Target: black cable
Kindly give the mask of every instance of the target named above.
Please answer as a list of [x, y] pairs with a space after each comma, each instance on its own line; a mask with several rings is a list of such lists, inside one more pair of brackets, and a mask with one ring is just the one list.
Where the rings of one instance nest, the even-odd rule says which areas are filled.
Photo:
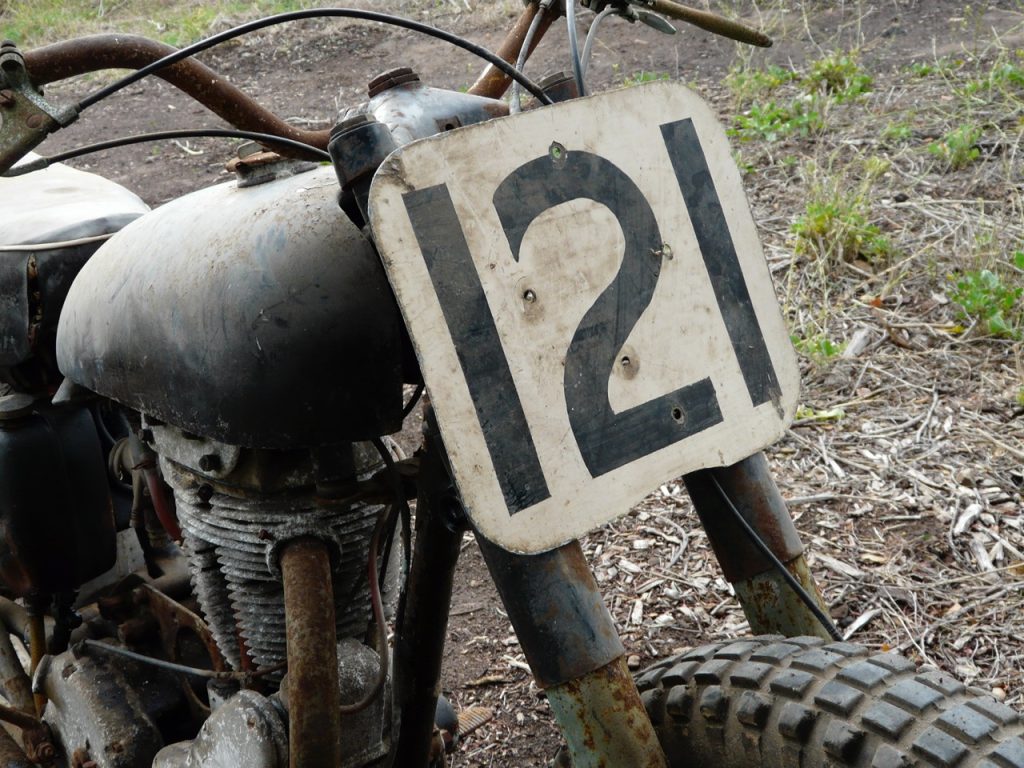
[[330, 161], [330, 155], [325, 151], [296, 140], [271, 134], [234, 129], [188, 129], [172, 130], [135, 135], [92, 144], [47, 157], [42, 157], [11, 169], [3, 176], [14, 176], [44, 169], [53, 164], [96, 152], [141, 143], [180, 138], [209, 137], [243, 138], [266, 144], [279, 144], [315, 154], [326, 161]]
[[843, 638], [833, 623], [816, 602], [761, 538], [757, 532], [742, 515], [725, 492], [714, 475], [709, 473], [711, 481], [720, 496], [752, 543], [770, 562], [830, 636], [835, 640], [842, 642]]
[[552, 104], [551, 100], [535, 83], [494, 53], [465, 39], [423, 23], [383, 13], [347, 8], [320, 8], [283, 13], [246, 23], [204, 39], [149, 64], [82, 99], [75, 107], [79, 112], [160, 69], [178, 62], [221, 43], [264, 28], [298, 20], [313, 18], [353, 18], [383, 23], [407, 29], [434, 37], [461, 48], [486, 61], [522, 85], [544, 104]]
[[402, 416], [403, 420], [411, 413], [420, 399], [424, 391], [424, 383], [421, 383], [417, 385], [408, 403], [403, 407]]

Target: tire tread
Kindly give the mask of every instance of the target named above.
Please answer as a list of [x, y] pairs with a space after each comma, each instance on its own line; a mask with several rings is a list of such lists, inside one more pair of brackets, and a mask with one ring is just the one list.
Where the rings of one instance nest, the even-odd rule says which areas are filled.
[[1024, 723], [1017, 712], [938, 670], [920, 670], [909, 660], [892, 653], [878, 653], [851, 642], [826, 643], [817, 638], [765, 637], [706, 645], [655, 665], [638, 676], [638, 686], [672, 766], [717, 765], [732, 768], [805, 768], [833, 766], [848, 768], [898, 768], [915, 765], [943, 768], [1024, 768]]

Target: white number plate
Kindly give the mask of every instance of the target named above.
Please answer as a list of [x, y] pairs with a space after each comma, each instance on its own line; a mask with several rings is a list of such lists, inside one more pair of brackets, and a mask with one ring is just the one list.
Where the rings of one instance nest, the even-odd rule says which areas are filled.
[[474, 526], [495, 543], [519, 553], [551, 549], [616, 517], [663, 482], [695, 469], [734, 463], [778, 439], [792, 418], [798, 392], [797, 366], [724, 130], [701, 99], [680, 84], [659, 83], [582, 99], [466, 128], [405, 146], [389, 157], [374, 179], [370, 202], [372, 228], [419, 359], [458, 486]]

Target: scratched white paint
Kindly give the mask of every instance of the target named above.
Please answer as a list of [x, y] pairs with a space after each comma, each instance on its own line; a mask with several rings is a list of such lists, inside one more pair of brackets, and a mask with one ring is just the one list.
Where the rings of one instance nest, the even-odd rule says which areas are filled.
[[[619, 516], [658, 485], [691, 470], [734, 463], [778, 439], [793, 418], [799, 386], [796, 362], [725, 131], [702, 100], [679, 83], [658, 83], [595, 96], [466, 128], [404, 146], [387, 160], [371, 188], [371, 223], [391, 281], [411, 333], [460, 490], [474, 524], [487, 537], [512, 551], [535, 552], [553, 548]], [[708, 375], [713, 380], [724, 422], [597, 478], [590, 477], [569, 426], [563, 384], [564, 355], [581, 318], [619, 270], [624, 240], [615, 218], [601, 205], [581, 198], [543, 213], [526, 232], [519, 263], [514, 260], [491, 200], [499, 182], [522, 163], [547, 154], [553, 140], [569, 149], [599, 153], [627, 173], [648, 198], [673, 258], [664, 262], [654, 297], [622, 349], [631, 359], [632, 376], [617, 363], [608, 380], [609, 401], [616, 412], [655, 398]], [[402, 192], [447, 183], [496, 323], [552, 498], [510, 516], [437, 298], [402, 201]], [[782, 388], [781, 409], [768, 403], [754, 409], [727, 335], [658, 126], [691, 117], [706, 155], [757, 315]], [[522, 299], [527, 288], [537, 295], [532, 303]]]

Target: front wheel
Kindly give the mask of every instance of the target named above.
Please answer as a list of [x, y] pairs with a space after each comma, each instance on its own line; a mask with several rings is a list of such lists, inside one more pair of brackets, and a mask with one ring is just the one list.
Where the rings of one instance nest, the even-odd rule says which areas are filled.
[[638, 676], [637, 684], [671, 766], [703, 766], [725, 768], [805, 768], [831, 766], [874, 768], [925, 765], [941, 768], [1024, 768], [1024, 723], [1016, 711], [936, 670], [920, 670], [913, 662], [893, 653], [874, 653], [861, 645], [810, 638], [767, 636], [703, 646], [650, 667]]

